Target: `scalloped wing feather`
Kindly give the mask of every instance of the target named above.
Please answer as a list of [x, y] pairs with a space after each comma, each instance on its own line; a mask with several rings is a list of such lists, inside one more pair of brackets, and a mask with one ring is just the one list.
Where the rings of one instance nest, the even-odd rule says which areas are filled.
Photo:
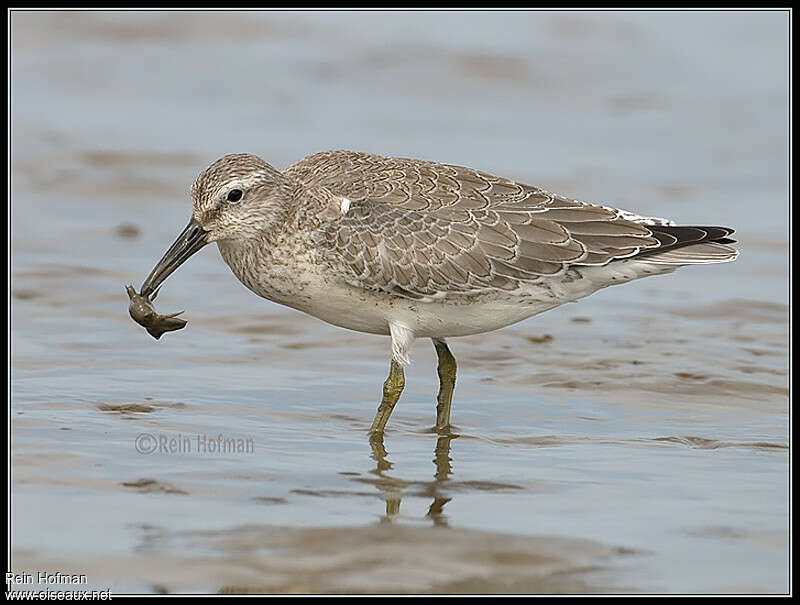
[[[314, 236], [322, 252], [335, 258], [334, 266], [343, 267], [343, 279], [361, 287], [381, 290], [412, 298], [431, 299], [451, 293], [474, 293], [492, 289], [512, 291], [524, 283], [563, 273], [570, 265], [600, 265], [641, 254], [649, 255], [653, 262], [676, 264], [698, 262], [718, 262], [727, 252], [715, 246], [698, 251], [697, 259], [675, 247], [694, 244], [732, 233], [731, 229], [698, 227], [669, 229], [670, 221], [578, 201], [472, 169], [418, 160], [385, 157], [349, 151], [334, 151], [311, 155], [286, 169], [310, 188], [321, 188], [347, 201], [347, 211], [323, 224]], [[672, 247], [672, 253], [654, 253]]]

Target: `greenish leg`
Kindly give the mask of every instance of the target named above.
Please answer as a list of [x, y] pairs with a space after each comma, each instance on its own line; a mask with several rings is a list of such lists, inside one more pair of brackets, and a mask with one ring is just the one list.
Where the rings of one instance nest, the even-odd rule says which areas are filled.
[[389, 375], [384, 383], [383, 390], [383, 399], [378, 409], [370, 429], [370, 433], [383, 433], [386, 424], [403, 390], [405, 383], [404, 371], [401, 365], [392, 358]]
[[440, 381], [440, 389], [437, 398], [437, 416], [436, 429], [439, 434], [446, 434], [450, 432], [450, 414], [456, 375], [456, 361], [444, 340], [433, 339], [438, 358], [438, 373]]

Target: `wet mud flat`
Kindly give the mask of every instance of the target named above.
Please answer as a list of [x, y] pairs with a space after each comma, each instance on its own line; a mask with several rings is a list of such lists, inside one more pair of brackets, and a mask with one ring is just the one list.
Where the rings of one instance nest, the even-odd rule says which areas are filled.
[[[603, 584], [612, 580], [603, 567], [611, 559], [622, 558], [633, 553], [586, 541], [574, 541], [551, 537], [525, 538], [467, 530], [421, 528], [381, 525], [355, 528], [296, 529], [264, 526], [244, 526], [216, 532], [194, 532], [172, 535], [150, 530], [150, 545], [143, 552], [83, 561], [62, 561], [42, 559], [28, 553], [17, 553], [17, 565], [25, 569], [80, 569], [96, 583], [113, 582], [122, 590], [159, 593], [288, 594], [442, 594], [463, 593], [486, 594], [550, 594], [618, 592], [625, 588]], [[190, 554], [214, 548], [216, 555], [212, 559]]]
[[[788, 591], [788, 266], [785, 91], [780, 44], [784, 24], [767, 15], [602, 14], [432, 15], [393, 15], [301, 14], [225, 15], [212, 24], [204, 14], [50, 14], [15, 16], [11, 322], [12, 558], [14, 569], [86, 573], [91, 585], [119, 592], [434, 593], [702, 592], [780, 593]], [[282, 167], [308, 153], [338, 147], [459, 163], [504, 174], [557, 192], [685, 222], [717, 220], [736, 228], [743, 255], [729, 266], [692, 268], [608, 290], [502, 331], [450, 342], [460, 366], [452, 416], [458, 438], [441, 440], [428, 431], [435, 417], [435, 354], [429, 342], [416, 342], [403, 396], [380, 445], [366, 437], [388, 366], [388, 340], [341, 330], [257, 299], [238, 284], [211, 245], [179, 270], [158, 297], [159, 308], [187, 310], [189, 326], [155, 340], [130, 320], [124, 284], [139, 284], [189, 213], [188, 187], [201, 168], [224, 151], [251, 151]], [[243, 78], [234, 113], [228, 91], [208, 90], [207, 69], [225, 74], [234, 65], [269, 78]], [[201, 448], [226, 441], [253, 440], [253, 451]]]

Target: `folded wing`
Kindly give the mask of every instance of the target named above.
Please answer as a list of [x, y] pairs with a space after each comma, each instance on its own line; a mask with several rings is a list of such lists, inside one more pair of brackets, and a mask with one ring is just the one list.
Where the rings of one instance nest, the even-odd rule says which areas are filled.
[[356, 285], [420, 299], [437, 298], [452, 293], [474, 293], [491, 289], [514, 291], [522, 284], [561, 274], [571, 266], [603, 265], [622, 259], [638, 257], [654, 263], [674, 265], [723, 261], [735, 258], [736, 250], [726, 245], [733, 230], [725, 227], [680, 227], [660, 219], [641, 217], [611, 208], [581, 202], [472, 169], [402, 158], [389, 158], [339, 150], [307, 157], [286, 170], [307, 186], [323, 188], [344, 202], [342, 215], [323, 224], [314, 236], [323, 253], [336, 257], [344, 272], [342, 277]]

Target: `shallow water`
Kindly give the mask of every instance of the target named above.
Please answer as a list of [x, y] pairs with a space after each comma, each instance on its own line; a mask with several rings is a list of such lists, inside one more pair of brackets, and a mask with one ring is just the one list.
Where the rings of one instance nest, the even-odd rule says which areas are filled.
[[[786, 592], [788, 588], [788, 379], [787, 18], [781, 13], [337, 13], [181, 14], [15, 12], [12, 16], [12, 540], [14, 569], [86, 572], [90, 585], [120, 592]], [[211, 246], [170, 277], [156, 303], [162, 314], [185, 309], [188, 328], [155, 341], [129, 319], [125, 283], [140, 283], [189, 218], [188, 187], [201, 168], [225, 152], [252, 151], [280, 167], [313, 151], [346, 148], [471, 165], [576, 197], [687, 222], [735, 226], [743, 255], [735, 264], [694, 268], [610, 289], [499, 332], [451, 341], [460, 369], [453, 412], [458, 438], [438, 439], [432, 432], [437, 387], [433, 346], [417, 342], [403, 395], [381, 444], [365, 437], [388, 369], [388, 339], [341, 330], [253, 296], [237, 282]]]

